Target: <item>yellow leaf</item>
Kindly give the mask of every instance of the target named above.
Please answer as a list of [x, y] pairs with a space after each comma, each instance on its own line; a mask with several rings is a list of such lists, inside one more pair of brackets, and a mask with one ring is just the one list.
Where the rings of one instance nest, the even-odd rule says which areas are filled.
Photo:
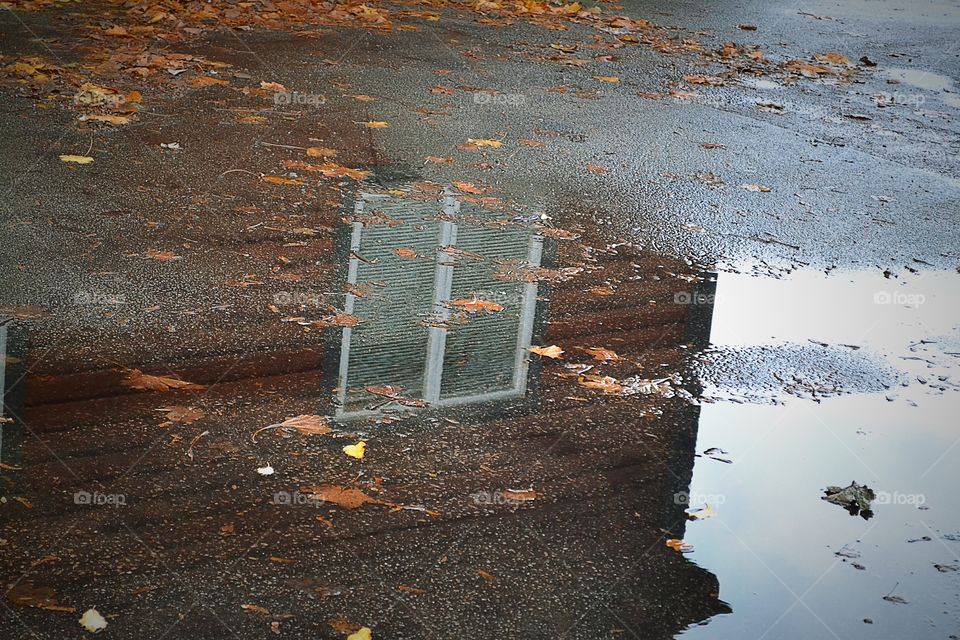
[[374, 129], [389, 128], [389, 123], [385, 121], [369, 121], [363, 124], [368, 128], [376, 128]]
[[502, 141], [498, 140], [490, 139], [471, 139], [473, 138], [467, 140], [467, 144], [471, 144], [480, 147], [487, 147], [498, 148], [502, 146]]
[[351, 635], [347, 636], [347, 640], [371, 640], [372, 636], [372, 630], [367, 627], [363, 627]]
[[61, 161], [71, 163], [83, 164], [87, 164], [92, 163], [94, 159], [88, 156], [72, 155], [60, 155], [59, 157]]
[[363, 459], [365, 453], [366, 441], [361, 441], [356, 444], [344, 446], [342, 450], [347, 455], [356, 459], [361, 460]]
[[529, 351], [538, 355], [555, 359], [559, 358], [564, 352], [560, 347], [556, 345], [546, 347], [538, 346], [529, 347]]
[[601, 82], [612, 83], [619, 83], [620, 78], [615, 76], [593, 76], [593, 78]]
[[372, 96], [361, 94], [352, 96], [355, 100], [362, 102], [371, 102], [377, 99]]
[[666, 542], [666, 546], [676, 551], [681, 552], [688, 552], [693, 550], [693, 546], [678, 539], [668, 539]]

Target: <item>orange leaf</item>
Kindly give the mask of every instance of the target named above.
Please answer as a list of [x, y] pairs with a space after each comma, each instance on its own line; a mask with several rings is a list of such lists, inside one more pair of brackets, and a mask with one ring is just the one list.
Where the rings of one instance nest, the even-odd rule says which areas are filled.
[[143, 373], [138, 369], [130, 369], [121, 384], [132, 389], [144, 391], [167, 391], [173, 389], [204, 389], [204, 385], [196, 384], [170, 377], [160, 376], [155, 376]]
[[278, 176], [267, 175], [262, 177], [262, 181], [274, 184], [289, 185], [300, 185], [305, 184], [299, 180], [285, 178]]
[[469, 313], [473, 313], [482, 311], [491, 312], [498, 312], [504, 310], [503, 306], [495, 302], [487, 300], [482, 300], [475, 297], [471, 299], [463, 299], [453, 300], [450, 304], [464, 309]]

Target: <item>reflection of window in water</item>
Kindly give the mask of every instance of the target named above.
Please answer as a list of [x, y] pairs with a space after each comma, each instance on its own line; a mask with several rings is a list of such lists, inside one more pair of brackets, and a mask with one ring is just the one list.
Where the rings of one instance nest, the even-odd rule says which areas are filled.
[[[376, 194], [363, 194], [356, 204], [351, 238], [345, 312], [363, 319], [360, 325], [343, 329], [338, 380], [338, 417], [365, 415], [373, 397], [364, 390], [369, 386], [399, 386], [402, 395], [440, 406], [522, 397], [527, 390], [528, 358], [537, 303], [538, 284], [517, 277], [517, 270], [540, 267], [544, 239], [526, 225], [494, 223], [504, 217], [446, 196], [440, 201], [423, 202]], [[467, 312], [461, 302], [476, 299], [501, 305], [503, 310]]]

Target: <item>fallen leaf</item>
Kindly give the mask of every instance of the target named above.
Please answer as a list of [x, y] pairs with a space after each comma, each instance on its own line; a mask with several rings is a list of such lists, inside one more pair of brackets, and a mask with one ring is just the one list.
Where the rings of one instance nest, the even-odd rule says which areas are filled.
[[493, 139], [477, 139], [469, 138], [466, 143], [472, 145], [479, 147], [485, 147], [500, 148], [502, 145], [502, 141]]
[[88, 156], [72, 155], [60, 155], [59, 157], [61, 161], [70, 163], [85, 164], [93, 163], [94, 159]]
[[716, 515], [716, 511], [707, 503], [704, 508], [696, 510], [697, 511], [688, 512], [688, 517], [693, 520], [701, 520], [711, 518]]
[[199, 419], [204, 417], [205, 413], [199, 409], [176, 405], [174, 406], [164, 407], [158, 410], [166, 413], [166, 422], [160, 425], [165, 427], [174, 424], [172, 423], [190, 424]]
[[431, 156], [427, 155], [429, 156], [425, 156], [424, 161], [427, 164], [448, 164], [453, 161], [453, 157], [445, 157]]
[[118, 125], [129, 124], [132, 119], [128, 116], [113, 115], [101, 114], [86, 114], [79, 117], [79, 121], [91, 121], [104, 122], [109, 124]]
[[611, 286], [607, 285], [598, 285], [590, 288], [588, 292], [593, 295], [602, 296], [606, 297], [615, 295], [615, 290]]
[[355, 632], [360, 629], [360, 625], [353, 623], [343, 616], [337, 616], [339, 617], [332, 618], [328, 620], [328, 624], [334, 632], [344, 634], [350, 634]]
[[598, 165], [587, 163], [587, 170], [591, 173], [595, 174], [600, 175], [608, 173], [608, 169]]
[[839, 65], [852, 66], [852, 62], [848, 57], [836, 52], [830, 52], [822, 54], [818, 54], [813, 57], [818, 61], [822, 62]]
[[132, 389], [144, 391], [167, 391], [173, 389], [189, 389], [194, 390], [206, 388], [200, 384], [196, 384], [170, 377], [162, 376], [156, 376], [142, 373], [139, 369], [130, 369], [121, 383], [125, 386]]
[[365, 454], [366, 441], [361, 441], [355, 444], [345, 446], [341, 449], [346, 455], [359, 460], [362, 460]]
[[471, 299], [462, 299], [454, 300], [449, 303], [465, 310], [469, 313], [473, 313], [481, 311], [492, 312], [497, 312], [501, 311], [505, 308], [498, 303], [492, 301], [479, 299], [475, 297]]
[[749, 191], [754, 192], [758, 192], [767, 193], [772, 191], [772, 188], [766, 186], [755, 184], [740, 184], [739, 188]]
[[683, 553], [688, 552], [693, 550], [693, 545], [686, 543], [679, 539], [667, 539], [666, 542], [666, 546], [676, 551]]
[[496, 576], [484, 570], [480, 569], [476, 569], [477, 575], [489, 582], [496, 580]]
[[371, 102], [376, 100], [375, 97], [363, 94], [352, 95], [352, 99], [362, 102]]
[[306, 155], [310, 157], [321, 157], [325, 158], [330, 157], [335, 157], [337, 154], [337, 150], [331, 148], [321, 147], [310, 147], [306, 149]]
[[564, 351], [556, 345], [546, 347], [536, 346], [529, 347], [529, 351], [542, 357], [546, 357], [554, 359], [560, 358]]
[[367, 504], [373, 504], [393, 506], [392, 504], [372, 497], [359, 490], [330, 484], [323, 484], [312, 486], [305, 486], [300, 488], [301, 493], [308, 495], [312, 499], [327, 502], [348, 509], [356, 509]]
[[372, 630], [367, 627], [362, 627], [357, 631], [348, 636], [346, 640], [371, 640], [372, 636]]
[[97, 633], [106, 628], [107, 622], [101, 614], [96, 609], [92, 608], [87, 610], [79, 620], [79, 623], [83, 626], [85, 630], [91, 633]]
[[165, 262], [169, 261], [182, 259], [183, 258], [170, 251], [163, 251], [155, 249], [151, 249], [146, 252], [146, 257]]
[[413, 250], [409, 248], [403, 247], [399, 247], [394, 250], [394, 254], [403, 259], [415, 259], [420, 256]]
[[531, 501], [536, 499], [539, 494], [533, 490], [521, 490], [507, 489], [502, 492], [503, 496], [509, 500], [516, 501]]
[[601, 82], [610, 83], [619, 83], [621, 78], [614, 76], [593, 76], [593, 78]]
[[269, 615], [269, 611], [265, 608], [257, 605], [251, 604], [242, 604], [241, 607], [244, 610], [248, 612], [266, 616]]
[[593, 347], [584, 349], [585, 352], [592, 356], [595, 360], [602, 361], [618, 361], [622, 359], [618, 354], [611, 350], [600, 347]]
[[525, 146], [538, 148], [545, 146], [541, 142], [531, 139], [519, 139], [518, 144]]
[[305, 182], [298, 180], [294, 179], [290, 179], [278, 176], [267, 175], [260, 178], [265, 182], [274, 184], [293, 185], [303, 185]]
[[389, 127], [389, 123], [385, 121], [369, 121], [363, 124], [368, 128], [380, 129]]
[[427, 593], [427, 591], [423, 589], [413, 587], [401, 584], [396, 587], [400, 591], [417, 595], [421, 595]]
[[275, 429], [290, 435], [297, 434], [306, 436], [311, 435], [324, 435], [332, 432], [332, 428], [329, 425], [327, 419], [323, 416], [312, 414], [305, 414], [289, 418], [280, 423], [270, 425], [257, 429], [251, 436], [252, 442], [256, 442], [257, 435], [264, 431]]
[[76, 611], [75, 607], [59, 606], [55, 590], [50, 587], [35, 586], [28, 583], [20, 583], [6, 591], [5, 597], [12, 603], [19, 606], [25, 606], [52, 611], [67, 612], [72, 613]]
[[453, 181], [452, 184], [459, 190], [468, 193], [476, 194], [480, 194], [484, 192], [484, 188], [478, 187], [472, 183], [459, 181]]
[[286, 92], [287, 88], [283, 85], [279, 83], [273, 82], [269, 82], [261, 81], [260, 88], [267, 91], [278, 92]]
[[584, 387], [596, 390], [602, 391], [609, 394], [618, 393], [622, 391], [623, 387], [617, 379], [607, 376], [588, 375], [582, 376], [578, 379], [578, 384]]

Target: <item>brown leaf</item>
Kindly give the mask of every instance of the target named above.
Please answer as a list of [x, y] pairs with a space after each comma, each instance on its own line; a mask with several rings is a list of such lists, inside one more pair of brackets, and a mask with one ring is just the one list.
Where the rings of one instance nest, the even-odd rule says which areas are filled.
[[269, 611], [265, 608], [257, 605], [251, 604], [242, 604], [241, 608], [248, 612], [266, 616], [269, 615]]
[[306, 149], [306, 155], [310, 157], [324, 157], [322, 158], [335, 157], [337, 154], [337, 150], [331, 148], [321, 147], [311, 147]]
[[589, 172], [595, 174], [600, 175], [608, 173], [608, 169], [604, 167], [597, 165], [588, 163], [586, 166]]
[[493, 301], [479, 299], [475, 297], [471, 299], [460, 299], [451, 301], [450, 304], [461, 308], [470, 313], [484, 311], [489, 313], [502, 311], [505, 307]]
[[160, 426], [168, 426], [174, 423], [190, 424], [199, 419], [204, 417], [205, 413], [199, 409], [176, 405], [175, 406], [163, 407], [159, 411], [165, 412], [167, 421]]
[[394, 254], [401, 258], [410, 260], [418, 258], [420, 256], [414, 250], [406, 247], [399, 247], [394, 250]]
[[618, 361], [622, 359], [616, 352], [602, 347], [592, 347], [584, 349], [585, 352], [592, 356], [595, 360], [602, 361]]
[[531, 501], [536, 499], [539, 495], [535, 490], [519, 490], [507, 489], [502, 492], [503, 496], [509, 500], [518, 501]]
[[206, 388], [200, 384], [196, 384], [170, 377], [145, 374], [138, 369], [130, 369], [125, 377], [120, 384], [129, 388], [142, 391], [156, 391], [160, 392], [175, 389], [189, 389], [194, 390]]
[[428, 164], [447, 164], [452, 163], [453, 159], [452, 157], [448, 157], [428, 156], [430, 155], [424, 157], [424, 162]]
[[295, 417], [289, 418], [280, 423], [270, 425], [257, 429], [251, 436], [252, 442], [256, 442], [259, 434], [267, 430], [277, 429], [291, 434], [295, 432], [300, 435], [306, 436], [313, 435], [323, 435], [333, 432], [326, 417], [313, 414], [304, 414]]
[[588, 375], [582, 376], [578, 379], [578, 384], [584, 387], [601, 391], [608, 394], [620, 393], [623, 388], [617, 379], [609, 376]]
[[301, 493], [307, 494], [312, 499], [323, 501], [348, 509], [356, 509], [367, 504], [387, 505], [392, 506], [392, 504], [372, 497], [359, 490], [330, 484], [323, 484], [319, 485], [305, 486], [300, 488]]
[[459, 190], [468, 193], [476, 194], [480, 194], [484, 192], [484, 188], [478, 187], [472, 183], [460, 181], [453, 181], [452, 184]]
[[484, 570], [480, 569], [476, 569], [477, 575], [489, 582], [496, 580], [496, 576]]
[[162, 251], [155, 249], [151, 249], [146, 252], [146, 256], [153, 259], [164, 262], [182, 259], [182, 257], [177, 255], [170, 251]]
[[260, 178], [265, 182], [274, 184], [289, 185], [302, 185], [305, 183], [299, 180], [286, 178], [278, 176], [267, 175]]
[[536, 346], [529, 347], [529, 351], [538, 355], [554, 359], [560, 358], [564, 351], [556, 345], [546, 347]]

